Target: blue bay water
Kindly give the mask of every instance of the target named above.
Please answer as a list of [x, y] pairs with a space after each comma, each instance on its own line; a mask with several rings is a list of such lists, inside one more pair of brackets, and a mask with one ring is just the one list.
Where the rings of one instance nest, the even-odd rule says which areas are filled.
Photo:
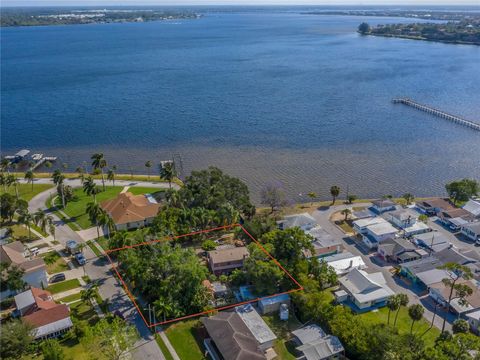
[[121, 171], [145, 172], [144, 164], [147, 159], [156, 162], [181, 153], [185, 172], [214, 164], [247, 181], [255, 197], [264, 182], [281, 181], [291, 197], [297, 199], [300, 193], [315, 191], [326, 197], [330, 185], [337, 184], [363, 197], [410, 192], [420, 195], [442, 194], [445, 181], [460, 177], [480, 177], [480, 133], [390, 102], [393, 97], [406, 96], [472, 120], [480, 121], [480, 47], [361, 36], [354, 31], [366, 19], [370, 24], [396, 22], [400, 19], [305, 15], [300, 12], [256, 11], [211, 12], [196, 20], [94, 25], [6, 28], [1, 32], [1, 150], [6, 154], [24, 148], [60, 157], [72, 171], [94, 152], [103, 151], [110, 164], [116, 164]]

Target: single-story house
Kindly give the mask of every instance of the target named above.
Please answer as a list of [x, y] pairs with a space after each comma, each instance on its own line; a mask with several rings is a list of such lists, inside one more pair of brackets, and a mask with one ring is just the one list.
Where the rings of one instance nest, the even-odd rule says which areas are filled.
[[417, 248], [414, 244], [407, 240], [403, 238], [391, 238], [384, 241], [378, 245], [377, 253], [382, 258], [387, 261], [391, 261], [395, 262], [402, 263], [419, 259], [423, 256], [429, 255], [423, 250]]
[[441, 269], [440, 269], [434, 268], [436, 269], [431, 269], [426, 271], [417, 273], [417, 277], [418, 281], [422, 284], [428, 289], [429, 289], [431, 285], [435, 284], [442, 281], [444, 279], [449, 277], [449, 275], [448, 271]]
[[355, 305], [354, 310], [358, 309], [363, 310], [368, 308], [385, 306], [387, 299], [395, 293], [388, 286], [382, 272], [378, 272], [369, 274], [362, 270], [354, 269], [345, 276], [340, 278], [339, 281], [343, 290], [348, 294], [348, 299]]
[[463, 207], [463, 209], [467, 211], [471, 214], [476, 218], [480, 218], [480, 198], [475, 198], [477, 199], [470, 199]]
[[[465, 298], [466, 304], [461, 304], [458, 298], [454, 296], [450, 304], [450, 309], [454, 314], [462, 315], [479, 310], [480, 310], [480, 290], [473, 281], [469, 280], [459, 279], [456, 284], [463, 284], [467, 286], [472, 290], [472, 294]], [[440, 282], [430, 285], [429, 290], [429, 295], [438, 303], [444, 306], [447, 306], [450, 293], [450, 288], [445, 286], [445, 285], [441, 280]]]
[[452, 245], [449, 240], [445, 235], [440, 232], [433, 231], [435, 232], [424, 233], [422, 234], [417, 234], [413, 236], [413, 242], [419, 246], [431, 252], [437, 252], [451, 247]]
[[390, 238], [394, 237], [399, 231], [389, 223], [381, 223], [373, 225], [368, 226], [365, 234], [363, 234], [363, 241], [368, 248], [372, 249], [376, 249], [380, 243]]
[[68, 306], [64, 304], [58, 304], [54, 302], [51, 294], [47, 291], [31, 287], [33, 288], [16, 295], [14, 298], [17, 310], [23, 321], [33, 327], [33, 336], [35, 340], [53, 338], [57, 337], [63, 334], [74, 326], [70, 317], [70, 311]]
[[282, 295], [278, 295], [271, 297], [265, 298], [258, 301], [258, 306], [259, 312], [263, 315], [279, 311], [282, 304], [290, 305], [290, 296], [287, 294], [280, 294]]
[[305, 213], [298, 214], [286, 216], [281, 220], [277, 222], [278, 227], [282, 230], [284, 230], [295, 227], [298, 227], [305, 231], [313, 228], [318, 226], [316, 219], [309, 214], [305, 212]]
[[[44, 260], [40, 257], [32, 257], [27, 248], [19, 241], [17, 241], [0, 246], [0, 261], [8, 264], [12, 266], [16, 266], [24, 271], [23, 280], [28, 285], [39, 288], [46, 287], [48, 286], [46, 267]], [[0, 298], [3, 298], [12, 295], [12, 291], [6, 290], [1, 293]]]
[[436, 269], [444, 264], [444, 262], [440, 260], [434, 255], [432, 255], [416, 260], [400, 264], [400, 274], [406, 277], [416, 284], [423, 285], [428, 288], [428, 285], [423, 283], [421, 279], [419, 279], [419, 274], [426, 272], [430, 270]]
[[266, 351], [274, 346], [274, 343], [277, 338], [276, 336], [251, 304], [244, 305], [235, 307], [235, 311], [240, 317], [250, 331], [254, 336], [258, 343], [261, 350]]
[[368, 226], [379, 224], [383, 224], [388, 223], [386, 220], [380, 217], [369, 217], [371, 218], [358, 219], [360, 220], [353, 221], [353, 227], [355, 231], [359, 234], [366, 234]]
[[117, 230], [127, 230], [139, 228], [149, 225], [158, 213], [161, 205], [152, 198], [145, 195], [134, 195], [128, 191], [124, 193], [120, 193], [116, 198], [104, 201], [100, 205], [103, 210], [111, 217]]
[[475, 242], [480, 242], [480, 220], [476, 222], [470, 223], [462, 226], [461, 230], [462, 234], [469, 238], [470, 239]]
[[417, 234], [424, 233], [430, 231], [430, 228], [424, 223], [418, 220], [418, 215], [414, 212], [410, 210], [400, 209], [395, 211], [388, 213], [387, 217], [388, 216], [391, 223], [401, 229], [406, 236], [409, 236]]
[[432, 199], [424, 200], [416, 202], [416, 206], [421, 212], [432, 216], [436, 214], [441, 211], [446, 211], [451, 210], [456, 208], [448, 199], [438, 198], [434, 198]]
[[458, 250], [453, 248], [448, 248], [435, 253], [435, 256], [439, 259], [444, 263], [456, 263], [462, 265], [474, 264], [479, 262], [478, 256], [474, 251], [472, 252], [466, 251], [468, 252], [462, 252]]
[[341, 253], [322, 258], [321, 261], [325, 262], [334, 269], [337, 275], [343, 275], [349, 272], [354, 269], [358, 269], [363, 270], [367, 268], [367, 267], [361, 256], [355, 255], [349, 252]]
[[389, 199], [380, 199], [372, 201], [372, 205], [371, 209], [377, 213], [381, 214], [382, 213], [388, 211], [395, 210], [397, 204], [393, 201]]
[[460, 230], [461, 226], [473, 221], [475, 217], [471, 213], [461, 208], [454, 208], [456, 209], [444, 210], [437, 213], [440, 222], [449, 227], [453, 230]]
[[[217, 360], [267, 360], [267, 355], [272, 355], [270, 349], [263, 350], [255, 335], [236, 311], [223, 311], [213, 316], [200, 318], [209, 336], [204, 342], [206, 350], [212, 359]], [[259, 329], [264, 329], [266, 327], [271, 331], [260, 317]], [[273, 356], [269, 356], [268, 359], [273, 359]]]
[[471, 312], [465, 315], [465, 317], [470, 326], [471, 331], [476, 334], [480, 336], [480, 310], [476, 310], [478, 311]]
[[244, 260], [250, 255], [246, 247], [242, 246], [240, 247], [221, 249], [214, 250], [207, 253], [208, 263], [212, 272], [217, 275], [223, 273], [227, 273], [233, 270], [238, 268], [242, 268], [244, 264]]
[[352, 211], [352, 215], [351, 217], [356, 220], [362, 219], [371, 218], [376, 216], [377, 215], [370, 210], [368, 209], [362, 209], [364, 210], [360, 210]]
[[329, 233], [319, 226], [317, 226], [309, 230], [306, 230], [305, 233], [310, 235], [315, 239], [311, 242], [314, 248], [314, 255], [308, 250], [305, 251], [304, 254], [307, 258], [314, 256], [318, 257], [322, 257], [342, 252], [344, 248], [343, 245], [342, 239], [334, 237]]
[[338, 338], [331, 335], [327, 335], [317, 324], [309, 324], [292, 332], [294, 342], [297, 346], [296, 349], [301, 355], [296, 358], [299, 360], [316, 360], [339, 359], [341, 354], [343, 354], [344, 350], [343, 346]]

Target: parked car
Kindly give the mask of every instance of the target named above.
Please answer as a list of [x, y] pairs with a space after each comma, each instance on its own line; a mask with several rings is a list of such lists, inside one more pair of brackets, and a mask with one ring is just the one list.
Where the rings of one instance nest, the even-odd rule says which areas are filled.
[[39, 253], [39, 248], [37, 247], [32, 247], [34, 248], [30, 248], [29, 250], [32, 256], [37, 256]]
[[67, 278], [66, 277], [64, 273], [60, 273], [55, 275], [54, 275], [49, 279], [49, 283], [54, 283], [63, 281]]
[[79, 253], [75, 255], [75, 258], [79, 265], [85, 265], [86, 263], [86, 259], [82, 253]]

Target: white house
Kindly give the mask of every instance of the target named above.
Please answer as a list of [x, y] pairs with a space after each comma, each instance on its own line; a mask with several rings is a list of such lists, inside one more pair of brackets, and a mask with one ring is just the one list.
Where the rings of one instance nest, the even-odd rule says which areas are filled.
[[269, 327], [251, 304], [235, 307], [235, 311], [239, 316], [243, 322], [253, 335], [257, 341], [261, 350], [265, 351], [270, 348], [272, 348], [277, 337]]
[[[475, 311], [480, 310], [480, 290], [473, 281], [461, 279], [457, 281], [457, 284], [462, 284], [468, 286], [472, 290], [472, 294], [467, 296], [464, 303], [460, 301], [458, 297], [453, 297], [450, 303], [450, 307], [451, 311], [458, 315], [467, 314]], [[450, 288], [445, 286], [445, 285], [442, 281], [429, 285], [429, 294], [435, 301], [443, 306], [447, 306], [450, 293]]]
[[396, 208], [396, 203], [389, 199], [380, 199], [372, 201], [372, 206], [371, 208], [376, 212], [380, 214], [387, 211], [395, 210]]
[[466, 314], [466, 316], [465, 316], [470, 326], [471, 331], [478, 335], [480, 334], [480, 310], [479, 310]]
[[388, 223], [386, 220], [380, 217], [372, 217], [368, 218], [365, 218], [354, 221], [353, 224], [354, 230], [359, 234], [366, 234], [367, 232], [367, 227], [373, 225], [384, 223]]
[[387, 222], [368, 226], [365, 234], [363, 234], [363, 241], [368, 248], [372, 249], [376, 249], [381, 242], [390, 238], [394, 237], [399, 231], [389, 223]]
[[296, 359], [301, 360], [327, 360], [340, 359], [340, 355], [344, 352], [343, 346], [338, 338], [331, 335], [327, 335], [317, 324], [309, 324], [292, 332], [293, 338], [293, 342], [297, 345], [296, 349], [301, 355]]
[[344, 252], [337, 254], [333, 255], [322, 258], [321, 261], [325, 262], [334, 269], [337, 275], [343, 275], [349, 272], [354, 269], [358, 269], [362, 270], [367, 268], [367, 267], [361, 256], [355, 255], [349, 252]]
[[[0, 261], [8, 264], [12, 266], [16, 266], [23, 270], [24, 270], [23, 281], [29, 285], [35, 287], [40, 288], [48, 286], [46, 266], [42, 257], [31, 257], [31, 256], [28, 250], [19, 240], [11, 243], [0, 246]], [[6, 297], [12, 294], [12, 292], [8, 290], [0, 293], [0, 298]]]
[[392, 212], [388, 214], [389, 219], [392, 224], [403, 230], [404, 234], [407, 236], [428, 232], [430, 229], [426, 224], [418, 220], [418, 215], [414, 212], [407, 210], [401, 209]]
[[358, 309], [362, 310], [367, 308], [385, 306], [387, 299], [395, 293], [389, 288], [383, 275], [381, 272], [373, 273], [369, 274], [362, 270], [354, 269], [345, 276], [340, 278], [339, 281], [343, 290], [348, 294], [348, 299], [352, 301]]
[[480, 218], [480, 198], [475, 198], [477, 199], [470, 199], [462, 208], [472, 214], [475, 218]]
[[462, 226], [461, 231], [463, 235], [464, 235], [473, 241], [478, 242], [480, 243], [480, 220], [476, 222], [467, 224]]
[[298, 227], [305, 231], [310, 230], [318, 226], [317, 220], [309, 214], [305, 212], [305, 213], [298, 214], [286, 216], [281, 220], [277, 222], [277, 224], [281, 230], [284, 230], [295, 227]]

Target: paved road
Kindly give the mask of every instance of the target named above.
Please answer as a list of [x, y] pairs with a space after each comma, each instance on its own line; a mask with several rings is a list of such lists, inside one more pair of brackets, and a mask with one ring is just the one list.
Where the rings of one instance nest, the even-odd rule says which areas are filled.
[[[360, 255], [365, 263], [369, 267], [365, 270], [370, 273], [382, 271], [388, 285], [394, 292], [407, 294], [410, 300], [410, 304], [419, 303], [425, 307], [425, 311], [424, 316], [430, 323], [434, 315], [433, 310], [433, 303], [428, 295], [421, 295], [413, 291], [409, 288], [409, 284], [403, 283], [398, 278], [394, 278], [390, 272], [392, 266], [381, 262], [374, 254], [368, 254], [368, 252], [349, 237], [348, 237], [335, 225], [329, 219], [333, 213], [352, 206], [350, 205], [338, 205], [331, 207], [322, 207], [310, 214], [317, 220], [318, 224], [333, 236], [343, 239], [343, 244], [346, 250], [356, 255]], [[441, 329], [442, 325], [442, 318], [437, 314], [434, 323], [436, 327]], [[355, 206], [370, 206], [372, 203], [362, 203], [360, 204], [355, 204]], [[451, 324], [447, 322], [446, 326], [446, 330], [451, 330]], [[450, 315], [449, 320], [453, 319]]]
[[[140, 336], [140, 340], [135, 344], [135, 348], [132, 353], [134, 359], [153, 359], [164, 360], [165, 358], [154, 338], [146, 326], [122, 287], [112, 275], [108, 261], [103, 258], [97, 258], [88, 245], [84, 250], [84, 254], [87, 260], [85, 267], [87, 275], [93, 280], [99, 282], [99, 292], [101, 297], [109, 301], [109, 306], [112, 311], [120, 311], [128, 321], [132, 322], [136, 326]], [[64, 246], [68, 240], [73, 239], [80, 243], [84, 241], [73, 230], [53, 213], [51, 213], [56, 226], [56, 239]], [[34, 211], [38, 209], [45, 209], [45, 203], [50, 196], [56, 193], [56, 189], [50, 189], [35, 196], [29, 203], [29, 210]], [[148, 183], [142, 182], [132, 186], [152, 186]], [[79, 181], [72, 181], [72, 186], [81, 186]], [[157, 184], [159, 188], [169, 184]], [[70, 181], [66, 181], [66, 184], [71, 185]]]

